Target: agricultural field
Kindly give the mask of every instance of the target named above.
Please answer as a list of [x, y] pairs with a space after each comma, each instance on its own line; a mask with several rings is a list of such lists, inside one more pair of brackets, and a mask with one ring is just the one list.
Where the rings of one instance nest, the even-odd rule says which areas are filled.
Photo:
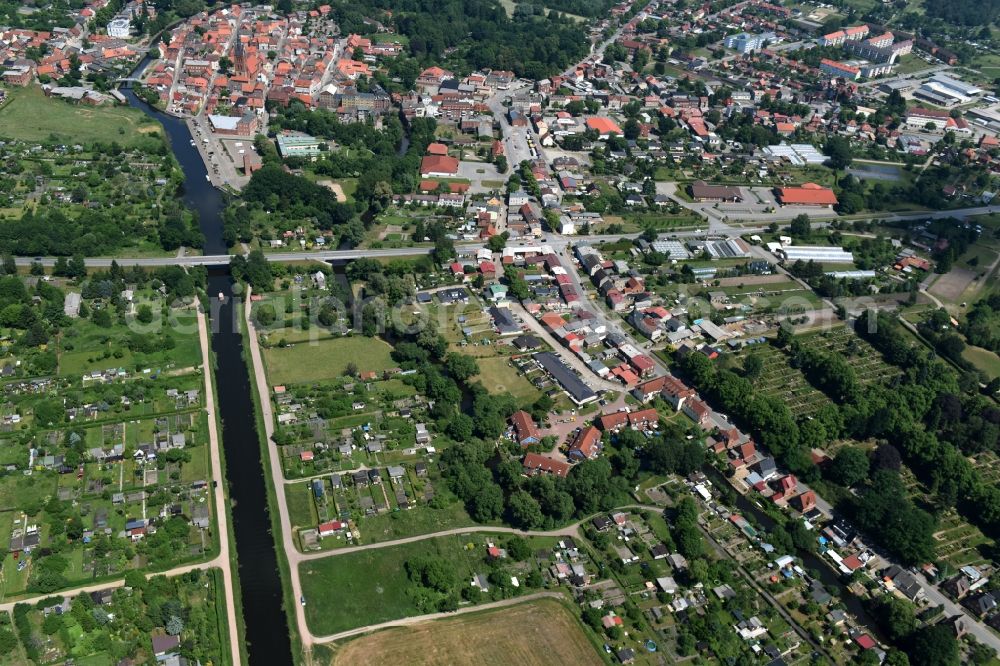
[[10, 99], [0, 110], [0, 134], [3, 138], [42, 142], [53, 141], [68, 143], [115, 142], [125, 145], [142, 143], [144, 136], [162, 133], [162, 127], [139, 110], [128, 107], [74, 105], [59, 99], [46, 97], [39, 86], [8, 89]]
[[472, 614], [458, 618], [426, 623], [407, 628], [391, 629], [351, 641], [336, 653], [329, 664], [337, 666], [361, 663], [407, 663], [415, 666], [451, 663], [517, 664], [527, 666], [545, 666], [553, 663], [587, 665], [604, 663], [574, 615], [565, 605], [555, 600], [541, 599], [498, 610]]

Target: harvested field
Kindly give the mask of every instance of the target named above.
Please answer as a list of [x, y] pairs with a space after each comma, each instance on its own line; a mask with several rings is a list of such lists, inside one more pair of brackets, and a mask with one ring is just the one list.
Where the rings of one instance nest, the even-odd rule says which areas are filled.
[[546, 666], [550, 664], [599, 665], [603, 663], [576, 618], [556, 600], [542, 599], [537, 601], [451, 619], [429, 622], [411, 627], [385, 630], [353, 641], [337, 652], [331, 663], [339, 665], [370, 664], [407, 664], [411, 666], [446, 664], [481, 664], [529, 666]]

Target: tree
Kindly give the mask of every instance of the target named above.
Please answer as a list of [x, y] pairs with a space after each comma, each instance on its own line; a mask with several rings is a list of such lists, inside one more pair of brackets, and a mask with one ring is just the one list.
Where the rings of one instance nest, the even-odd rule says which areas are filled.
[[137, 310], [136, 318], [140, 323], [147, 324], [152, 322], [153, 318], [153, 311], [149, 304], [141, 304]]
[[789, 231], [791, 235], [800, 238], [809, 238], [811, 231], [811, 224], [808, 215], [804, 214], [800, 214], [793, 218], [790, 224]]
[[958, 643], [951, 628], [948, 623], [941, 623], [915, 631], [910, 641], [910, 648], [908, 652], [911, 664], [915, 666], [956, 666], [960, 663]]
[[503, 511], [504, 500], [503, 493], [500, 487], [494, 483], [490, 483], [483, 486], [473, 497], [471, 501], [471, 516], [478, 522], [487, 522], [495, 519], [502, 515]]
[[508, 231], [501, 234], [492, 236], [488, 239], [488, 247], [493, 252], [501, 252], [504, 248], [509, 237]]
[[528, 492], [522, 490], [512, 493], [508, 500], [508, 509], [511, 519], [511, 523], [518, 527], [525, 529], [534, 528], [543, 525], [544, 519], [539, 503]]
[[869, 461], [864, 451], [858, 447], [846, 446], [839, 451], [829, 467], [829, 476], [834, 482], [846, 487], [853, 487], [867, 478], [869, 470]]
[[445, 365], [450, 375], [457, 381], [464, 382], [473, 376], [479, 374], [480, 370], [477, 362], [475, 358], [469, 355], [452, 352], [447, 355]]
[[253, 308], [253, 314], [256, 321], [259, 325], [267, 327], [273, 324], [276, 319], [276, 314], [273, 305], [266, 303], [262, 303]]
[[244, 281], [251, 285], [256, 292], [265, 292], [273, 289], [274, 279], [269, 261], [261, 250], [253, 250], [245, 257], [237, 255], [232, 258], [230, 265], [233, 278], [239, 281]]
[[527, 561], [531, 556], [532, 551], [530, 545], [527, 540], [519, 536], [512, 536], [507, 543], [507, 552], [509, 557], [515, 561]]
[[914, 605], [908, 601], [887, 593], [878, 598], [872, 605], [872, 612], [878, 624], [885, 632], [887, 637], [893, 642], [897, 642], [911, 634], [917, 628], [917, 620]]
[[836, 170], [841, 170], [847, 168], [851, 163], [853, 158], [850, 143], [845, 137], [835, 135], [828, 138], [824, 146], [824, 154], [828, 157], [827, 161], [830, 167]]
[[876, 470], [888, 470], [897, 472], [901, 469], [902, 459], [900, 452], [896, 447], [886, 442], [879, 445], [876, 449], [872, 457], [872, 464]]
[[456, 441], [461, 442], [467, 441], [473, 437], [474, 429], [474, 423], [471, 417], [465, 414], [457, 414], [448, 424], [446, 431], [449, 437]]
[[755, 353], [751, 353], [743, 360], [743, 373], [746, 378], [752, 381], [757, 379], [763, 370], [764, 366], [764, 361], [760, 354]]
[[184, 624], [181, 618], [173, 614], [168, 620], [165, 626], [166, 630], [169, 635], [176, 636], [183, 632]]

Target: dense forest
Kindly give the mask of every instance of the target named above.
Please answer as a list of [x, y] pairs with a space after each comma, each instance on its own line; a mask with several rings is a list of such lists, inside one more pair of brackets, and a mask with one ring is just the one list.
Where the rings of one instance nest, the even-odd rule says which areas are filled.
[[928, 16], [942, 19], [947, 23], [968, 26], [984, 26], [994, 22], [1000, 17], [1000, 0], [949, 0], [943, 1], [929, 2], [925, 4], [924, 10]]
[[108, 255], [134, 246], [137, 239], [146, 238], [169, 250], [180, 246], [199, 247], [204, 239], [193, 223], [187, 221], [179, 208], [171, 206], [155, 226], [144, 222], [119, 215], [115, 211], [83, 208], [78, 215], [69, 216], [57, 208], [27, 210], [19, 220], [0, 219], [0, 252], [23, 256], [42, 255], [59, 255], [66, 256], [80, 254], [87, 256]]
[[535, 2], [529, 1], [517, 3], [519, 7], [528, 6], [533, 6], [539, 9], [546, 9], [580, 16], [596, 18], [605, 18], [613, 6], [617, 4], [614, 0], [539, 0]]
[[[556, 12], [536, 13], [536, 8], [529, 6], [519, 9], [509, 18], [500, 3], [493, 0], [362, 0], [358, 2], [334, 5], [334, 17], [344, 33], [370, 33], [374, 28], [363, 20], [367, 17], [378, 17], [383, 21], [387, 11], [391, 11], [396, 30], [409, 39], [409, 54], [425, 66], [442, 63], [463, 73], [482, 68], [511, 70], [520, 76], [543, 78], [557, 72], [586, 55], [588, 44], [583, 26], [573, 19], [563, 17]], [[579, 5], [588, 4], [579, 0], [568, 4]]]

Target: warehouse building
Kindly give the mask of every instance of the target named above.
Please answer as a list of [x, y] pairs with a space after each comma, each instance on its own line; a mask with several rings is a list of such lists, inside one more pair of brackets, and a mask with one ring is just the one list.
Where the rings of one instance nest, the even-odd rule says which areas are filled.
[[533, 357], [545, 371], [549, 373], [577, 405], [582, 405], [597, 400], [597, 394], [588, 386], [566, 365], [553, 352], [539, 352]]

